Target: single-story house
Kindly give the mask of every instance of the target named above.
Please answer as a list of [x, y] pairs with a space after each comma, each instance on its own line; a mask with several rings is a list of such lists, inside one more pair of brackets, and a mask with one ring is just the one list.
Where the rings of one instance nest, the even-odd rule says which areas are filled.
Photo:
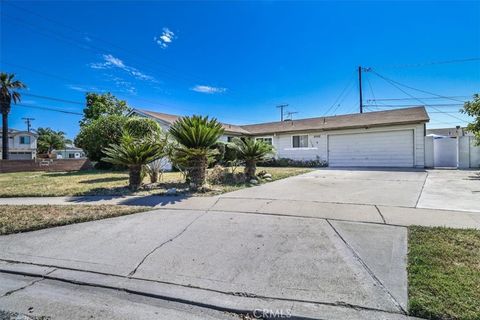
[[[37, 139], [37, 134], [34, 132], [25, 131], [13, 129], [8, 129], [9, 145], [9, 160], [31, 160], [36, 159]], [[2, 130], [0, 127], [0, 141], [2, 141]], [[0, 160], [2, 157], [2, 151], [0, 146]]]
[[[274, 146], [276, 151], [276, 157], [300, 160], [323, 160], [333, 167], [412, 167], [423, 168], [425, 164], [425, 141], [426, 127], [429, 117], [424, 107], [407, 108], [384, 111], [311, 118], [245, 125], [223, 124], [226, 133], [220, 139], [228, 142], [233, 136], [246, 136], [261, 140]], [[134, 109], [130, 114], [140, 116], [149, 117], [158, 121], [164, 130], [168, 130], [169, 126], [182, 116], [173, 115], [138, 109]]]
[[70, 144], [65, 146], [65, 148], [52, 151], [52, 154], [56, 155], [57, 160], [58, 159], [86, 159], [86, 155], [83, 149], [76, 147]]

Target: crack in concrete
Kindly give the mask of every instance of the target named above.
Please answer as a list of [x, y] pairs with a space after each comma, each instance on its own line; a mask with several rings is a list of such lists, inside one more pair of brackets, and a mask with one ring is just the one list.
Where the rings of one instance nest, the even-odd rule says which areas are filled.
[[[408, 226], [398, 224], [368, 221], [353, 220], [334, 218], [318, 217], [312, 216], [277, 213], [258, 212], [250, 211], [230, 211], [215, 209], [209, 209], [208, 212], [216, 212], [236, 214], [255, 214], [269, 216], [282, 217], [291, 218], [310, 219], [338, 221], [342, 221], [351, 222], [362, 224], [371, 224], [384, 226], [385, 225], [393, 226], [398, 227], [406, 227]], [[163, 210], [184, 211], [198, 211], [197, 209], [177, 208], [160, 208], [157, 210]], [[434, 210], [433, 208], [428, 210]]]
[[189, 227], [196, 221], [200, 218], [204, 216], [208, 211], [208, 210], [202, 214], [198, 216], [189, 223], [183, 230], [173, 237], [163, 242], [157, 246], [152, 250], [146, 254], [143, 258], [137, 265], [127, 276], [131, 277], [136, 273], [138, 269], [146, 260], [146, 259], [156, 251], [168, 243], [172, 242], [186, 232]]
[[0, 297], [1, 298], [11, 295], [13, 295], [12, 294], [25, 289], [32, 286], [37, 283], [42, 281], [45, 280], [45, 276], [47, 276], [56, 270], [58, 270], [55, 268], [47, 273], [39, 279], [34, 280], [24, 286], [7, 292], [1, 296]]
[[370, 268], [366, 263], [348, 242], [344, 238], [340, 233], [331, 223], [328, 219], [325, 219], [330, 226], [346, 246], [353, 255], [356, 260], [360, 263], [370, 276], [388, 296], [395, 306], [399, 309], [402, 314], [407, 315], [407, 312], [390, 292], [384, 285], [381, 281]]
[[423, 194], [423, 192], [426, 182], [428, 178], [428, 174], [429, 174], [427, 170], [426, 174], [425, 179], [422, 185], [422, 188], [421, 189], [418, 197], [414, 208], [417, 208], [422, 194]]
[[[154, 283], [167, 284], [193, 289], [240, 297], [259, 299], [267, 301], [280, 301], [296, 303], [304, 303], [316, 305], [321, 305], [368, 311], [404, 315], [406, 313], [389, 310], [385, 310], [377, 308], [352, 304], [342, 301], [329, 302], [299, 299], [294, 299], [279, 297], [256, 295], [251, 293], [243, 292], [239, 294], [239, 292], [231, 292], [212, 289], [157, 280], [148, 279], [112, 274], [68, 268], [60, 267], [55, 266], [57, 270], [62, 269], [89, 273], [107, 275], [124, 279], [140, 280]], [[151, 293], [130, 289], [123, 287], [118, 287], [83, 281], [66, 279], [58, 277], [46, 275], [38, 275], [31, 273], [9, 270], [4, 270], [0, 269], [0, 273], [5, 273], [32, 276], [39, 276], [48, 279], [78, 285], [121, 291], [133, 294], [192, 305], [221, 311], [234, 312], [240, 314], [251, 314], [254, 310], [241, 310], [213, 305], [186, 299]], [[48, 266], [33, 263], [9, 260], [10, 263], [16, 263], [43, 266]], [[1, 258], [0, 261], [6, 261]]]
[[388, 224], [387, 223], [383, 215], [377, 205], [375, 205], [375, 207], [382, 220], [384, 224]]

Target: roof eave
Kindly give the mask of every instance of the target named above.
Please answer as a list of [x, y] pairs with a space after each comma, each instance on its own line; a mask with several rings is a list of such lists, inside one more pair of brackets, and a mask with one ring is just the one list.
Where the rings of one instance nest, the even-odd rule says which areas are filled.
[[358, 125], [346, 126], [330, 128], [317, 128], [290, 130], [285, 130], [254, 132], [249, 132], [248, 135], [254, 136], [258, 135], [273, 134], [298, 133], [306, 132], [310, 132], [315, 131], [313, 132], [333, 131], [338, 130], [359, 129], [363, 128], [367, 129], [373, 127], [385, 127], [395, 125], [399, 125], [418, 124], [430, 122], [428, 118], [427, 120], [403, 121], [392, 123], [375, 124], [369, 125]]

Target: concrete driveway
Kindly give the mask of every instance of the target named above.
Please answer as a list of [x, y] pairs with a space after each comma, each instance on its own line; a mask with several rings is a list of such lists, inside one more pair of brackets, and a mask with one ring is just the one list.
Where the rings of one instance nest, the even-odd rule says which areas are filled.
[[415, 207], [417, 203], [428, 173], [423, 170], [369, 169], [322, 169], [306, 174], [264, 185], [259, 188], [248, 188], [224, 195], [228, 197], [255, 198], [290, 200], [313, 201], [332, 203], [363, 204], [392, 206]]

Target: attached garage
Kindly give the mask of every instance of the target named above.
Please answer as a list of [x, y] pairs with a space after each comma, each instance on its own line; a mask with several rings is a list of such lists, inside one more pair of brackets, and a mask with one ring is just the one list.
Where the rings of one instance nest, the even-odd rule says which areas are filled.
[[32, 152], [9, 152], [9, 160], [31, 160], [34, 158], [32, 154]]
[[390, 131], [384, 131], [363, 133], [341, 134], [334, 134], [328, 135], [328, 160], [329, 166], [336, 167], [415, 167], [415, 161], [414, 130], [394, 130]]

